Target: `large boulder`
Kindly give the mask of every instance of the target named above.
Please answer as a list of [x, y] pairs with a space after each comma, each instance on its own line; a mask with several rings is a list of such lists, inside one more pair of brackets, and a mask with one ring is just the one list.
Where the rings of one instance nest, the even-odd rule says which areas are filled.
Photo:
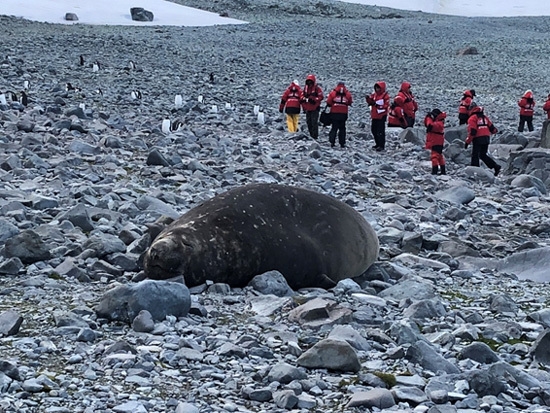
[[134, 21], [147, 22], [152, 22], [154, 19], [154, 14], [150, 11], [143, 9], [145, 8], [139, 7], [132, 7], [130, 10], [132, 20]]

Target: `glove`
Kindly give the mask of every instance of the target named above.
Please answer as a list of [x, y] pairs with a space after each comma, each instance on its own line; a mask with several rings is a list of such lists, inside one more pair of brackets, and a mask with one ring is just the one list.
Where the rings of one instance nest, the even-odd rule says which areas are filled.
[[283, 109], [280, 108], [279, 111], [279, 113], [283, 113]]
[[308, 101], [310, 104], [315, 104], [316, 102], [314, 98], [309, 98]]
[[465, 149], [468, 149], [469, 143], [465, 143], [464, 146]]

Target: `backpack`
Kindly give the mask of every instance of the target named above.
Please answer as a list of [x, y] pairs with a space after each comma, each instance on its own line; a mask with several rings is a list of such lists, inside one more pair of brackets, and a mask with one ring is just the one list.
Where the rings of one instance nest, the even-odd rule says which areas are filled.
[[324, 127], [329, 126], [332, 124], [332, 120], [331, 115], [329, 111], [330, 110], [328, 106], [325, 106], [321, 112], [320, 115], [319, 121]]

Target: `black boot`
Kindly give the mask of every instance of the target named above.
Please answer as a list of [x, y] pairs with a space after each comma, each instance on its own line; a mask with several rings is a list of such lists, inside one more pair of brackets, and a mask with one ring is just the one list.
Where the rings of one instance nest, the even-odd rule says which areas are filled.
[[440, 165], [440, 170], [441, 175], [446, 175], [446, 166], [444, 165]]
[[432, 175], [437, 175], [438, 173], [438, 171], [439, 167], [437, 166], [432, 166]]

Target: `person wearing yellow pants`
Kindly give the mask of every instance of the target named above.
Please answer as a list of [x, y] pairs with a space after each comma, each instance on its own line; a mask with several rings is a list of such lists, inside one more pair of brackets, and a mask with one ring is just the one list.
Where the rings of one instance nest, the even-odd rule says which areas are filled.
[[301, 88], [298, 81], [294, 80], [288, 87], [285, 91], [282, 96], [281, 101], [279, 108], [279, 112], [281, 113], [285, 112], [286, 116], [287, 127], [289, 132], [297, 132], [299, 124], [299, 116], [301, 108], [300, 99], [302, 92]]

